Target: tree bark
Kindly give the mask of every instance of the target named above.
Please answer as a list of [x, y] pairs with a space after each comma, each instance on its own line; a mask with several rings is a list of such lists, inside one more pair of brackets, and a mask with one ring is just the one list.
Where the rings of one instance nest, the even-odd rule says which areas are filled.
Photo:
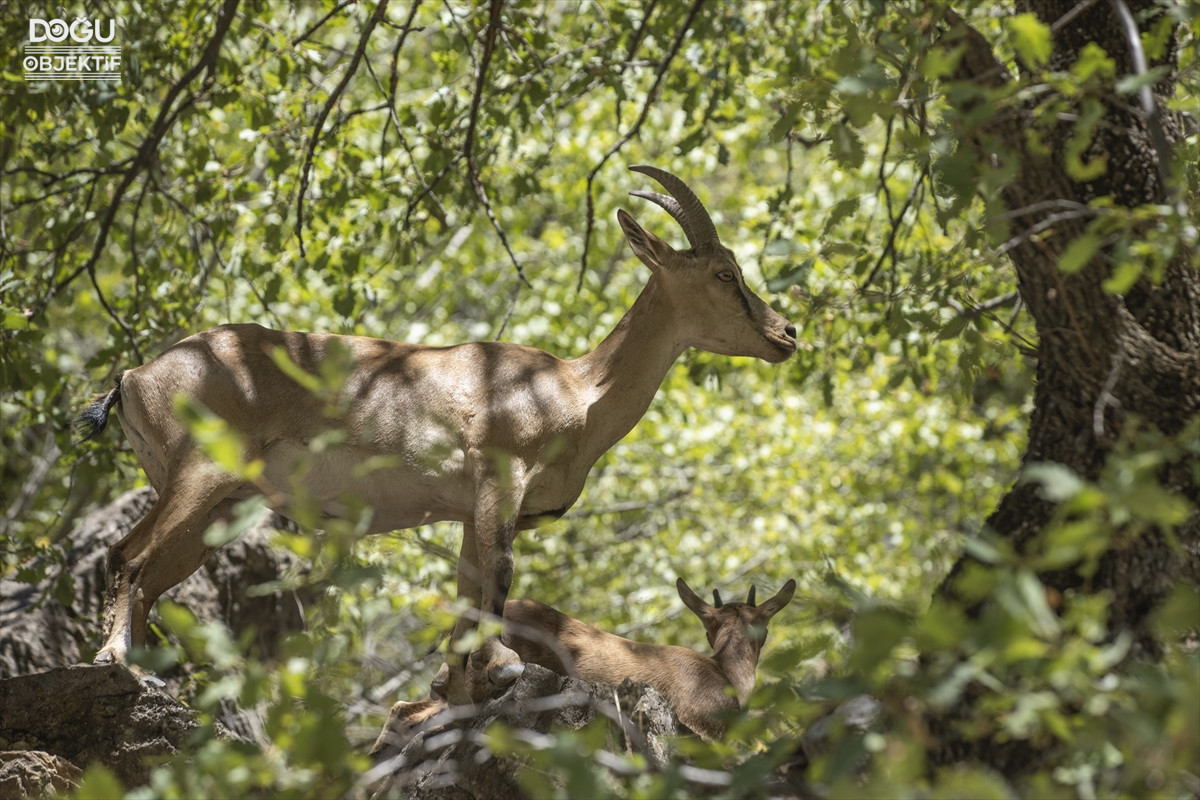
[[[1033, 13], [1054, 32], [1049, 70], [1068, 70], [1090, 42], [1100, 46], [1116, 63], [1116, 75], [1099, 98], [1104, 113], [1079, 159], [1108, 158], [1102, 174], [1083, 180], [1068, 168], [1068, 149], [1077, 128], [1072, 114], [1061, 114], [1042, 141], [1047, 147], [1031, 146], [1030, 130], [1038, 124], [1031, 102], [996, 112], [963, 139], [982, 161], [1014, 158], [1020, 163], [1014, 180], [1000, 192], [1010, 221], [1009, 252], [1021, 296], [1036, 325], [1039, 340], [1034, 405], [1022, 467], [1045, 461], [1064, 465], [1086, 481], [1098, 481], [1115, 455], [1137, 435], [1181, 436], [1200, 413], [1200, 278], [1187, 245], [1179, 248], [1156, 282], [1145, 275], [1122, 296], [1105, 288], [1117, 255], [1110, 246], [1100, 248], [1077, 272], [1063, 272], [1058, 262], [1071, 243], [1084, 235], [1095, 212], [1086, 206], [1096, 198], [1109, 197], [1117, 210], [1173, 203], [1172, 190], [1163, 180], [1172, 167], [1157, 141], [1173, 145], [1181, 139], [1181, 120], [1165, 111], [1164, 99], [1174, 95], [1177, 36], [1149, 68], [1164, 65], [1167, 73], [1151, 88], [1157, 116], [1147, 115], [1132, 98], [1114, 90], [1115, 79], [1135, 72], [1128, 32], [1121, 24], [1119, 2], [1078, 3], [1074, 0], [1019, 0], [1017, 11]], [[1151, 613], [1181, 578], [1200, 582], [1200, 528], [1195, 453], [1182, 452], [1159, 469], [1160, 486], [1189, 499], [1192, 511], [1174, 537], [1156, 527], [1120, 526], [1093, 575], [1070, 568], [1038, 575], [1046, 587], [1058, 591], [1107, 592], [1111, 597], [1109, 632], [1131, 631], [1136, 654], [1154, 659], [1162, 652], [1148, 625]], [[1056, 514], [1056, 504], [1044, 498], [1037, 483], [1017, 482], [986, 522], [1020, 554], [1028, 555]], [[984, 37], [951, 12], [945, 41], [965, 48], [954, 79], [986, 89], [998, 89], [1014, 79]], [[1003, 771], [1036, 768], [1036, 754], [1010, 752], [992, 742], [954, 740], [946, 725], [933, 725], [943, 737], [941, 761], [973, 756]], [[1130, 9], [1143, 30], [1158, 20], [1154, 0], [1132, 0]], [[972, 558], [964, 553], [939, 591], [946, 597], [958, 597], [955, 580]], [[1082, 96], [1066, 98], [1079, 111]]]

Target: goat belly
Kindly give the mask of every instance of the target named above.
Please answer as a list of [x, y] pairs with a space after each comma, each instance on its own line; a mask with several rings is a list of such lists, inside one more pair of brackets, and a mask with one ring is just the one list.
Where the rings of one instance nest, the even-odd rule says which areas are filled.
[[[372, 510], [368, 533], [383, 533], [441, 520], [463, 521], [470, 518], [472, 490], [467, 480], [439, 480], [424, 471], [383, 463], [375, 469], [363, 469], [363, 465], [371, 463], [371, 453], [349, 445], [329, 448], [319, 455], [291, 442], [276, 442], [264, 454], [264, 477], [275, 487], [291, 486], [294, 475], [299, 474], [305, 491], [316, 501], [327, 518], [344, 518], [350, 509], [363, 505]], [[285, 492], [285, 507], [276, 509], [286, 515], [293, 498]]]

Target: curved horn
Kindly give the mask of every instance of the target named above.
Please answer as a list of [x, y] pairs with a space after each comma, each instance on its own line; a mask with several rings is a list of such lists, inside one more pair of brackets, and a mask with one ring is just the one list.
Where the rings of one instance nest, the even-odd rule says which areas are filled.
[[714, 588], [713, 592], [714, 602], [714, 607], [719, 608], [722, 606], [722, 601], [719, 594], [718, 590]]
[[754, 608], [755, 605], [755, 600], [756, 586], [752, 585], [747, 598], [747, 604]]
[[633, 165], [630, 169], [653, 178], [670, 192], [671, 197], [653, 192], [637, 190], [630, 193], [631, 195], [650, 200], [666, 210], [681, 225], [692, 248], [696, 249], [703, 245], [719, 243], [718, 234], [709, 214], [695, 193], [679, 178], [663, 170], [645, 165]]

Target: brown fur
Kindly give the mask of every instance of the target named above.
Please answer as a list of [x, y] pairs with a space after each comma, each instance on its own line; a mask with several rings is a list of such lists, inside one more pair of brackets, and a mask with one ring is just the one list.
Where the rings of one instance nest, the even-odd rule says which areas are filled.
[[776, 596], [757, 607], [744, 603], [730, 603], [715, 607], [702, 602], [680, 578], [676, 586], [686, 605], [701, 618], [714, 653], [709, 657], [684, 647], [636, 642], [604, 631], [573, 618], [539, 601], [528, 599], [510, 600], [505, 607], [505, 643], [524, 660], [588, 682], [618, 684], [626, 678], [649, 684], [663, 695], [684, 725], [707, 740], [721, 737], [725, 725], [718, 717], [721, 712], [742, 708], [754, 686], [756, 665], [764, 642], [767, 622], [792, 599], [796, 583], [791, 579]]
[[[748, 603], [731, 603], [714, 606], [702, 602], [680, 578], [676, 586], [685, 604], [703, 621], [714, 655], [706, 656], [684, 647], [636, 642], [604, 631], [573, 618], [548, 605], [532, 599], [510, 599], [505, 606], [503, 643], [516, 652], [524, 662], [535, 663], [554, 672], [594, 683], [620, 684], [625, 678], [649, 684], [665, 697], [682, 724], [706, 740], [720, 739], [726, 729], [720, 713], [743, 708], [754, 686], [756, 667], [769, 620], [792, 599], [796, 582], [790, 579], [777, 595], [757, 607]], [[449, 676], [445, 665], [433, 682], [432, 696], [422, 701], [396, 703], [371, 752], [403, 744], [419, 727], [447, 709], [444, 689]]]
[[[372, 508], [368, 533], [388, 532], [441, 520], [461, 522], [464, 530], [458, 573], [458, 595], [470, 608], [451, 632], [453, 646], [485, 616], [502, 614], [514, 571], [513, 542], [518, 533], [562, 512], [577, 500], [593, 463], [640, 420], [671, 365], [687, 347], [781, 363], [795, 352], [795, 328], [746, 287], [732, 251], [720, 245], [703, 206], [679, 179], [654, 168], [636, 167], [669, 188], [678, 200], [643, 192], [684, 225], [693, 249], [679, 252], [620, 210], [617, 217], [634, 252], [653, 272], [644, 290], [613, 332], [592, 352], [570, 361], [513, 343], [479, 342], [436, 348], [372, 338], [269, 330], [255, 325], [226, 325], [185, 338], [151, 362], [125, 372], [117, 388], [86, 408], [79, 423], [87, 436], [100, 432], [115, 405], [123, 430], [159, 497], [147, 516], [110, 550], [104, 619], [105, 640], [96, 662], [125, 662], [129, 649], [146, 642], [148, 612], [160, 595], [196, 571], [214, 550], [203, 542], [206, 528], [232, 516], [239, 499], [262, 493], [280, 513], [292, 513], [298, 481], [306, 500], [330, 518], [346, 517], [358, 503]], [[460, 705], [481, 700], [520, 675], [518, 656], [493, 640], [466, 659], [450, 646], [448, 696]], [[218, 415], [241, 439], [245, 459], [262, 467], [252, 478], [232, 474], [211, 461], [176, 414], [177, 399]], [[323, 393], [306, 391], [298, 374], [338, 376]], [[310, 445], [338, 435], [319, 451]]]

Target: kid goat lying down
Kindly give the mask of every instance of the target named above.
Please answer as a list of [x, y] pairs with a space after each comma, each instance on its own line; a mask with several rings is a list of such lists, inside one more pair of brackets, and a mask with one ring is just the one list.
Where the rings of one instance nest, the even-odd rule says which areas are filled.
[[[723, 603], [714, 589], [714, 605], [708, 605], [679, 578], [676, 585], [682, 601], [701, 619], [714, 654], [710, 657], [680, 646], [639, 643], [601, 630], [569, 616], [539, 601], [528, 599], [509, 600], [504, 607], [504, 644], [518, 653], [523, 662], [532, 662], [560, 674], [595, 683], [619, 684], [626, 678], [648, 684], [664, 696], [683, 725], [707, 740], [721, 737], [725, 728], [719, 713], [743, 708], [754, 687], [757, 662], [766, 637], [767, 622], [793, 598], [796, 582], [790, 579], [776, 595], [757, 607], [753, 587], [746, 602]], [[434, 679], [435, 694], [423, 701], [395, 704], [372, 752], [408, 737], [406, 733], [446, 708], [446, 701], [435, 692], [444, 676]]]

